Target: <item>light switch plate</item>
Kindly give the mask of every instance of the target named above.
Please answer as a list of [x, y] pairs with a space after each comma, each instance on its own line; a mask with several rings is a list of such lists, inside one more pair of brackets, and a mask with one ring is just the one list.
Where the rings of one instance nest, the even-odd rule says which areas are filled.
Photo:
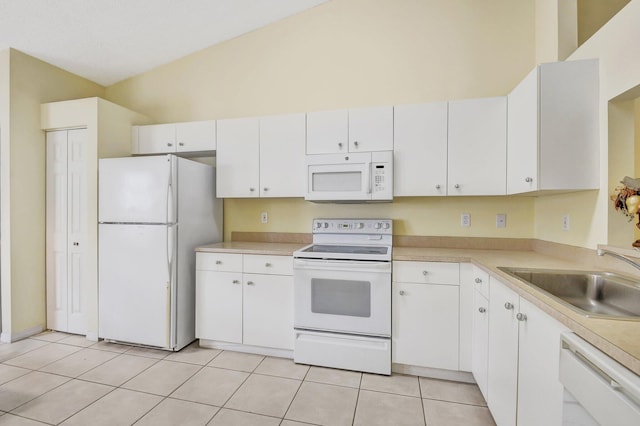
[[268, 223], [268, 213], [266, 212], [261, 212], [261, 223], [264, 224]]
[[506, 226], [506, 214], [497, 214], [496, 217], [496, 227], [499, 228], [505, 228]]
[[569, 231], [570, 227], [570, 219], [569, 214], [564, 214], [562, 220], [562, 230], [565, 231]]
[[464, 227], [470, 227], [470, 214], [468, 213], [462, 213], [461, 216], [461, 226]]

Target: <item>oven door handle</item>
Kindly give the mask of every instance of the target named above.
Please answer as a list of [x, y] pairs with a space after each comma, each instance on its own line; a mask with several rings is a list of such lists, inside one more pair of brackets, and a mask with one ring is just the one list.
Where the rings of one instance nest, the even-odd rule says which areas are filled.
[[294, 269], [303, 270], [337, 270], [353, 272], [366, 272], [391, 273], [391, 262], [361, 261], [339, 260], [309, 259], [294, 259]]

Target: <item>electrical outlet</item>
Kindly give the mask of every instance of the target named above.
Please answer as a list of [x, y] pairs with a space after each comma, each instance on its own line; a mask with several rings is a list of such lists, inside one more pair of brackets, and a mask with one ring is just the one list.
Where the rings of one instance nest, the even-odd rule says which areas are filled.
[[268, 213], [266, 212], [262, 212], [261, 215], [261, 223], [264, 224], [268, 223]]
[[461, 226], [464, 227], [470, 227], [470, 214], [466, 213], [462, 213], [461, 216]]
[[569, 231], [570, 227], [570, 219], [569, 214], [564, 214], [562, 220], [562, 230], [565, 231]]
[[496, 217], [496, 227], [499, 228], [505, 228], [506, 226], [506, 214], [497, 214]]

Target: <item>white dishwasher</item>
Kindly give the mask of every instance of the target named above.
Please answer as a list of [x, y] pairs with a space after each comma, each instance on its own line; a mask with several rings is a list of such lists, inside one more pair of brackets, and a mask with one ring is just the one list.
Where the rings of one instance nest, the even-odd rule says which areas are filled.
[[640, 377], [609, 357], [587, 342], [573, 333], [562, 333], [562, 347], [560, 355], [560, 380], [564, 387], [563, 416], [563, 425], [568, 426], [640, 426]]

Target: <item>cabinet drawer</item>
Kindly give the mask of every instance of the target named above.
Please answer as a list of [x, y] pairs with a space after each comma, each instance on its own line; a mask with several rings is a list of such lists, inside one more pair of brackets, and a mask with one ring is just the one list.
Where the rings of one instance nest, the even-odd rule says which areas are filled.
[[489, 274], [483, 270], [475, 266], [473, 268], [473, 282], [474, 288], [482, 294], [485, 298], [489, 299]]
[[198, 252], [196, 255], [196, 270], [224, 271], [231, 272], [242, 272], [242, 254], [220, 253], [210, 253]]
[[433, 262], [393, 261], [393, 282], [425, 283], [459, 285], [460, 276], [459, 263]]
[[293, 275], [293, 258], [290, 256], [266, 255], [244, 255], [243, 272], [247, 273], [264, 274]]

